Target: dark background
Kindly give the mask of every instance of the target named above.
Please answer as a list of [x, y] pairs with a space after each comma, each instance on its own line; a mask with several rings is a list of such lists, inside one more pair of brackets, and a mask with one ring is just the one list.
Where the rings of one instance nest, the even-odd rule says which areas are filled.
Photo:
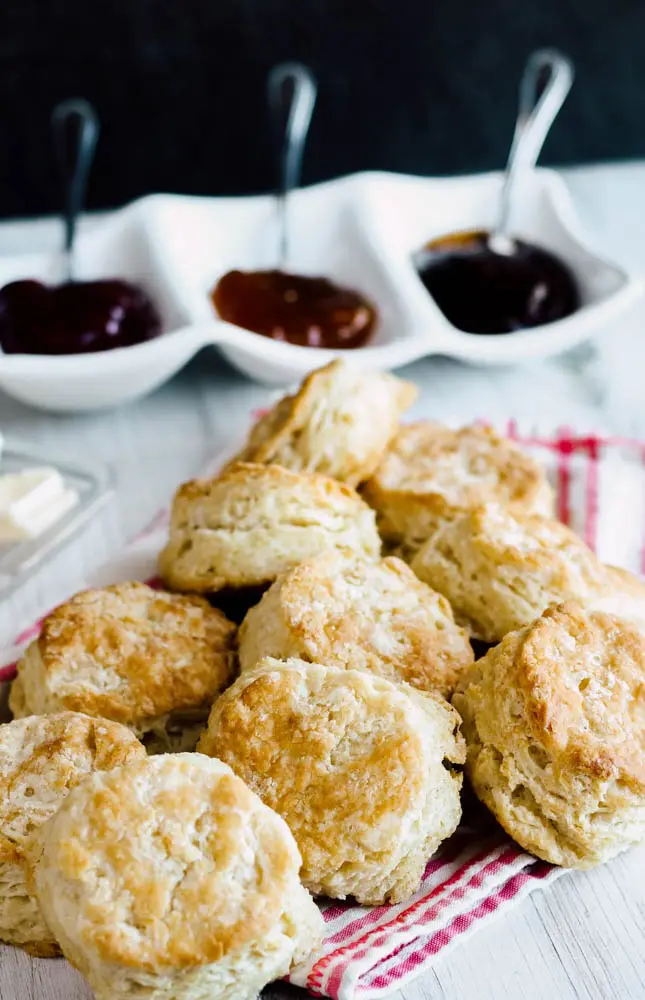
[[116, 205], [153, 190], [207, 194], [246, 193], [269, 189], [274, 178], [265, 107], [265, 76], [274, 62], [295, 58], [309, 63], [320, 81], [319, 100], [305, 160], [305, 183], [365, 168], [424, 173], [466, 172], [502, 166], [513, 127], [518, 79], [526, 57], [536, 46], [556, 45], [574, 57], [577, 82], [545, 149], [543, 162], [568, 163], [645, 156], [645, 1], [637, 0], [273, 0], [0, 0], [0, 217], [30, 215], [58, 208], [47, 124], [53, 104], [69, 96], [87, 96], [99, 109], [103, 130], [89, 193], [90, 208]]

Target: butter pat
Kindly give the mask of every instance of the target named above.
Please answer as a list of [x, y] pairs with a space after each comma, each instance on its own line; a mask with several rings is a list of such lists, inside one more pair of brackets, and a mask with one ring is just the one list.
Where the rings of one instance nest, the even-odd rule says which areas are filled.
[[41, 467], [27, 470], [22, 472], [0, 475], [0, 544], [4, 544], [36, 538], [58, 521], [65, 513], [77, 504], [78, 498], [76, 491], [66, 486], [63, 478], [57, 470], [49, 467]]

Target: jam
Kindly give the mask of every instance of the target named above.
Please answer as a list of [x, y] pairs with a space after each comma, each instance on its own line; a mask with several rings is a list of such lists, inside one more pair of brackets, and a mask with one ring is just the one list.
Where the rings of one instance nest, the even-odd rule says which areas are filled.
[[548, 324], [572, 314], [580, 307], [580, 296], [574, 277], [564, 263], [548, 251], [519, 240], [511, 239], [508, 253], [500, 252], [490, 245], [488, 232], [474, 231], [442, 237], [427, 244], [415, 259], [420, 279], [450, 323], [462, 331], [478, 334], [503, 334]]
[[376, 319], [376, 309], [357, 292], [337, 285], [325, 278], [293, 275], [278, 270], [247, 272], [233, 270], [224, 275], [217, 284], [211, 295], [216, 311], [223, 320], [272, 339], [302, 346], [341, 349], [356, 348], [365, 345], [373, 330]]
[[56, 355], [95, 352], [134, 345], [153, 338], [161, 332], [161, 319], [153, 304], [142, 289], [126, 281], [113, 279], [88, 282], [71, 282], [55, 286], [47, 286], [35, 280], [16, 281], [0, 288], [0, 345], [6, 354], [20, 353]]

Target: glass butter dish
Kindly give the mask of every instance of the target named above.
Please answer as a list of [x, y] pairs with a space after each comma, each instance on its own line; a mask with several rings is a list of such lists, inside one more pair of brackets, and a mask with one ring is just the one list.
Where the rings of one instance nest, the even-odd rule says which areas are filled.
[[3, 446], [0, 456], [0, 599], [11, 594], [45, 564], [47, 560], [78, 534], [81, 529], [111, 497], [113, 492], [110, 474], [106, 468], [80, 466], [75, 463], [44, 458], [10, 440]]

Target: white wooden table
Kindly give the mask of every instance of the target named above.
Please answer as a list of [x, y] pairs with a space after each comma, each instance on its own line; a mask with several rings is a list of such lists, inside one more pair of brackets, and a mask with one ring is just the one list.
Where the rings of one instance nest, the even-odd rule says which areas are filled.
[[[57, 557], [40, 576], [0, 606], [0, 645], [9, 641], [23, 625], [82, 583], [85, 574], [121, 546], [169, 497], [178, 482], [199, 470], [206, 458], [238, 432], [250, 409], [266, 399], [266, 389], [243, 380], [213, 352], [205, 352], [167, 386], [140, 402], [114, 412], [81, 417], [53, 416], [32, 411], [0, 395], [0, 429], [41, 451], [110, 463], [118, 479], [115, 499], [72, 547]], [[545, 893], [536, 892], [508, 915], [485, 928], [400, 993], [401, 1000], [501, 1000], [643, 1000], [645, 996], [645, 851], [642, 847], [591, 873], [566, 875]], [[549, 426], [561, 423], [581, 429], [601, 428], [645, 438], [645, 304], [624, 327], [593, 347], [585, 347], [560, 360], [513, 370], [471, 368], [441, 359], [423, 361], [402, 372], [421, 386], [421, 397], [413, 414], [466, 419], [481, 415], [496, 421], [508, 417]], [[592, 233], [612, 258], [645, 272], [645, 163], [571, 171], [564, 174]], [[13, 949], [0, 948], [0, 1000], [87, 1000], [91, 994], [79, 976], [63, 962], [33, 961]], [[0, 227], [0, 253], [40, 248], [55, 238], [50, 226]], [[266, 990], [273, 1000], [304, 995], [277, 985]]]

